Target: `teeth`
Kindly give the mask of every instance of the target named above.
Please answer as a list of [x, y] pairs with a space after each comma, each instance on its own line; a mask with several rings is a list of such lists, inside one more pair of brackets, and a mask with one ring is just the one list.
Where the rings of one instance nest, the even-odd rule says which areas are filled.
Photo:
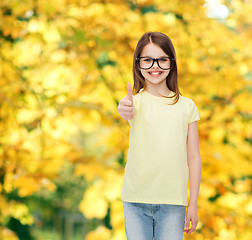
[[151, 75], [157, 75], [163, 72], [150, 72]]

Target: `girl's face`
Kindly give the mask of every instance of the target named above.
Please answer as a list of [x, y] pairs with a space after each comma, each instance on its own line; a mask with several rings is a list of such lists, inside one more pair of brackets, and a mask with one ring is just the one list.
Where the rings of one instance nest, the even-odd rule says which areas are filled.
[[[140, 70], [142, 74], [145, 79], [147, 86], [150, 85], [165, 85], [166, 79], [170, 71], [170, 69], [168, 70], [164, 70], [158, 67], [156, 60], [153, 65], [150, 69], [144, 70], [145, 69], [140, 69]], [[144, 47], [140, 56], [141, 57], [161, 58], [162, 57], [169, 57], [160, 47], [152, 43], [149, 43]], [[159, 74], [155, 74], [155, 72], [157, 73]]]

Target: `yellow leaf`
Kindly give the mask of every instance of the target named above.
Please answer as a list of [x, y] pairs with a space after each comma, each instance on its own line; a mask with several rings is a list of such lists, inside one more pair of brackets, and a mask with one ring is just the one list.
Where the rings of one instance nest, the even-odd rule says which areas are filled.
[[111, 218], [111, 224], [113, 228], [114, 229], [118, 229], [120, 227], [124, 227], [124, 217], [122, 201], [120, 200], [115, 200], [111, 202], [111, 210], [110, 214]]
[[3, 184], [4, 190], [8, 193], [9, 193], [13, 190], [13, 186], [12, 183], [13, 185], [14, 174], [11, 172], [10, 172], [6, 174], [4, 178], [4, 186]]
[[208, 184], [203, 182], [202, 184], [201, 182], [200, 189], [200, 195], [203, 197], [208, 198], [214, 195], [216, 190], [215, 189], [214, 187]]
[[234, 194], [230, 192], [226, 192], [226, 193], [217, 199], [218, 205], [219, 203], [222, 207], [226, 207], [234, 210], [241, 207], [241, 206], [245, 201], [247, 197], [243, 194]]
[[108, 170], [107, 169], [104, 175], [104, 183], [105, 185], [103, 189], [103, 194], [107, 200], [108, 199], [109, 201], [113, 201], [120, 197], [122, 185], [123, 180], [123, 176], [119, 175], [118, 173], [111, 169]]
[[90, 219], [95, 218], [101, 219], [105, 217], [106, 216], [108, 207], [108, 203], [104, 198], [102, 194], [103, 185], [101, 180], [98, 180], [91, 186], [85, 191], [83, 200], [81, 202], [79, 206], [80, 211], [84, 214], [86, 218]]
[[252, 214], [252, 198], [250, 197], [249, 201], [246, 203], [245, 208], [245, 212], [249, 215], [251, 216]]
[[[43, 48], [40, 38], [34, 35], [29, 35], [26, 37], [21, 41], [17, 41], [13, 46], [13, 55], [14, 59], [13, 60], [15, 64], [15, 65], [20, 66], [26, 65], [27, 66], [32, 65], [38, 62], [39, 62], [41, 56], [42, 46]], [[26, 53], [30, 52], [29, 53], [29, 54]]]
[[19, 203], [17, 203], [10, 206], [10, 215], [15, 218], [20, 220], [20, 222], [24, 225], [28, 224], [29, 225], [33, 224], [33, 218], [30, 214], [27, 206], [23, 204]]
[[18, 188], [18, 190], [19, 196], [23, 197], [28, 196], [36, 192], [40, 189], [40, 185], [39, 180], [36, 180], [35, 178], [27, 176], [21, 176], [19, 177], [18, 177], [14, 180], [13, 185], [14, 187]]
[[240, 111], [248, 113], [251, 113], [251, 106], [252, 98], [252, 94], [247, 91], [246, 91], [241, 94], [237, 95], [234, 99], [234, 104], [236, 104], [236, 105], [239, 110]]
[[15, 232], [7, 228], [4, 228], [0, 227], [0, 239], [3, 240], [19, 240], [18, 236], [15, 234]]
[[209, 134], [209, 140], [214, 143], [222, 143], [224, 138], [225, 134], [226, 133], [224, 128], [220, 126], [217, 126], [211, 130]]
[[101, 176], [100, 177], [104, 175], [104, 167], [100, 164], [96, 162], [96, 160], [91, 157], [92, 162], [83, 164], [79, 164], [76, 168], [75, 170], [75, 174], [78, 176], [84, 176], [87, 181], [90, 182], [94, 180], [97, 176]]
[[96, 228], [96, 230], [90, 232], [86, 235], [85, 239], [88, 240], [108, 240], [112, 239], [109, 237], [111, 237], [111, 233], [109, 229], [103, 226], [100, 226]]

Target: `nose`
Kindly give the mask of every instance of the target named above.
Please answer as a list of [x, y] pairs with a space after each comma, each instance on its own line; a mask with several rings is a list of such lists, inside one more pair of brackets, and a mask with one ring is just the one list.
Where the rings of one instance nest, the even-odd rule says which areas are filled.
[[152, 67], [155, 68], [159, 68], [157, 61], [157, 59], [155, 59]]

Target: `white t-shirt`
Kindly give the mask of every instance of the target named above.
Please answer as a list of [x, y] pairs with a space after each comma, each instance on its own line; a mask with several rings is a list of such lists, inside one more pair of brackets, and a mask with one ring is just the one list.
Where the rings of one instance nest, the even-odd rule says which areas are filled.
[[[172, 103], [174, 98], [168, 99], [150, 94], [142, 89], [142, 91], [133, 96], [133, 105], [135, 109], [134, 119], [128, 120], [131, 127], [129, 138], [129, 145], [127, 161], [125, 168], [121, 198], [123, 201], [144, 203], [163, 204], [171, 204], [188, 206], [187, 191], [189, 176], [189, 170], [187, 160], [187, 144], [186, 144], [188, 128], [188, 124], [192, 122], [200, 119], [196, 105], [191, 99], [180, 95], [179, 100], [175, 105], [169, 105], [165, 103]], [[169, 96], [173, 96], [175, 94], [172, 90]]]

